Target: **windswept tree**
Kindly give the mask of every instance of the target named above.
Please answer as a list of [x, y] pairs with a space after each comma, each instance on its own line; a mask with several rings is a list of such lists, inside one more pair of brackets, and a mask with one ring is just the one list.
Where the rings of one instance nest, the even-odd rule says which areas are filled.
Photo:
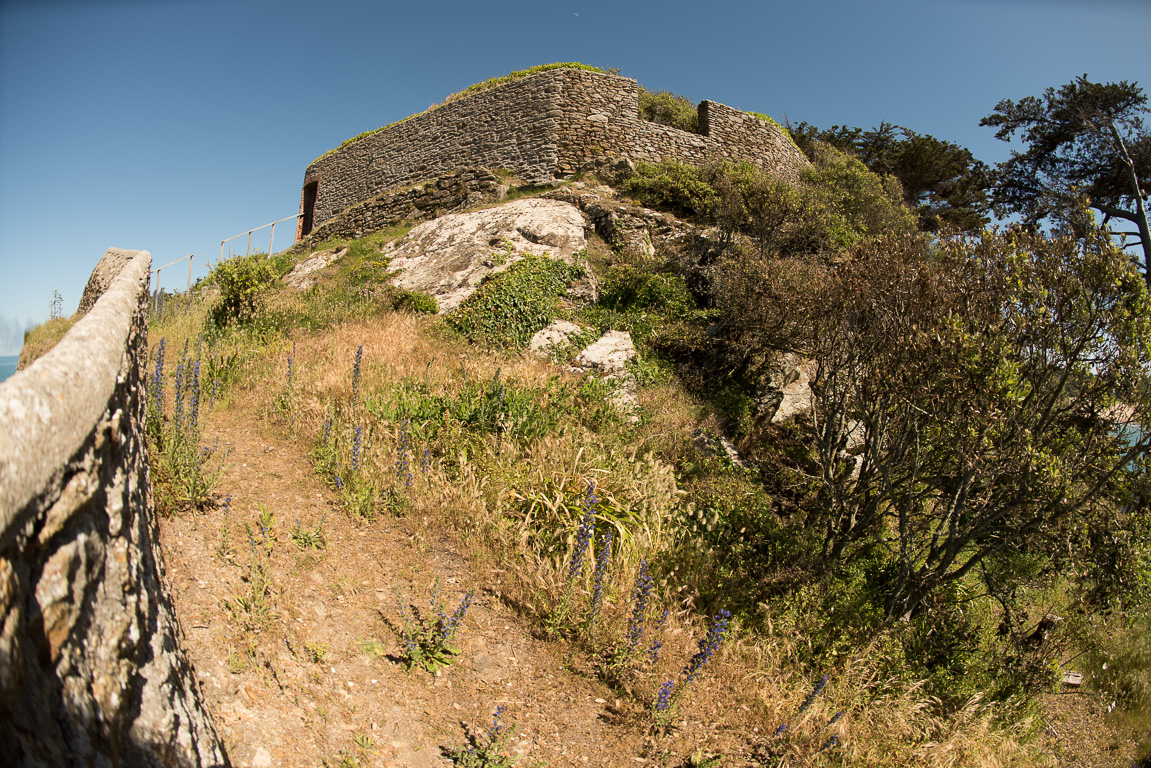
[[[1081, 238], [1051, 238], [1020, 229], [928, 243], [916, 235], [875, 238], [862, 242], [837, 266], [790, 260], [742, 263], [724, 291], [729, 313], [744, 319], [745, 343], [797, 352], [818, 362], [813, 390], [813, 480], [818, 487], [804, 527], [822, 531], [822, 562], [833, 568], [877, 555], [884, 564], [884, 603], [889, 622], [916, 612], [949, 586], [980, 580], [1008, 604], [1017, 584], [1002, 573], [1064, 572], [1097, 600], [1106, 601], [1119, 585], [1094, 558], [1120, 557], [1085, 544], [1094, 536], [1110, 539], [1130, 525], [1145, 526], [1125, 540], [1140, 542], [1149, 534], [1139, 483], [1151, 437], [1135, 427], [1151, 421], [1151, 312], [1144, 283], [1126, 256], [1098, 229]], [[1003, 569], [996, 564], [1022, 555], [1035, 569]], [[1135, 570], [1147, 577], [1148, 563]]]
[[1116, 234], [1136, 235], [1142, 247], [1144, 277], [1151, 282], [1151, 241], [1146, 208], [1151, 185], [1151, 135], [1142, 121], [1148, 113], [1148, 99], [1137, 83], [1093, 83], [1084, 75], [1057, 89], [1047, 88], [1042, 97], [1026, 97], [1018, 101], [1001, 100], [993, 113], [983, 118], [979, 124], [996, 128], [996, 138], [1009, 142], [1018, 136], [1026, 146], [1024, 152], [1013, 151], [1010, 159], [998, 165], [992, 202], [998, 214], [1018, 213], [1031, 225], [1046, 219], [1068, 222], [1076, 229], [1083, 225], [1068, 215], [1076, 212], [1076, 198], [1085, 194], [1091, 207], [1103, 213], [1105, 227], [1115, 218], [1134, 226], [1134, 230]]

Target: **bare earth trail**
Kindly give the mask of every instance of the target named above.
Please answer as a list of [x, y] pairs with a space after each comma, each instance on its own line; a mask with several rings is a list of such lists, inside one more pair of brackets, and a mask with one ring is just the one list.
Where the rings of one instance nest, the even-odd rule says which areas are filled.
[[[503, 722], [518, 726], [509, 751], [528, 755], [522, 763], [559, 766], [643, 764], [644, 733], [620, 721], [612, 692], [602, 684], [568, 672], [559, 646], [534, 639], [521, 619], [484, 588], [484, 577], [471, 574], [461, 554], [445, 539], [425, 541], [406, 520], [383, 516], [357, 524], [337, 508], [337, 496], [319, 480], [302, 450], [244, 422], [241, 413], [234, 410], [212, 414], [205, 437], [230, 453], [219, 494], [232, 496], [228, 518], [220, 507], [198, 516], [177, 515], [160, 523], [168, 579], [190, 652], [235, 766], [338, 766], [426, 766], [451, 765], [441, 749], [465, 743], [461, 720], [485, 731], [497, 706], [507, 707]], [[438, 575], [448, 612], [473, 588], [477, 593], [456, 640], [465, 652], [437, 678], [422, 671], [406, 672], [397, 660], [401, 644], [384, 620], [398, 621], [397, 592], [423, 609]], [[238, 597], [252, 594], [248, 576], [254, 554], [244, 524], [259, 532], [260, 504], [275, 515], [270, 563], [270, 612], [258, 630], [246, 630]], [[298, 519], [306, 530], [323, 522], [327, 548], [301, 550], [289, 536]], [[233, 554], [230, 563], [221, 555], [226, 527]]]

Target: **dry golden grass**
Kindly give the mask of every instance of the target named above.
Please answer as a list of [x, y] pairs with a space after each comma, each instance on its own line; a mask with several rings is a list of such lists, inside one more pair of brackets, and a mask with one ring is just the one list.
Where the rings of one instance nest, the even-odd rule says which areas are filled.
[[18, 369], [22, 370], [51, 350], [77, 321], [79, 316], [71, 318], [60, 318], [48, 321], [26, 332], [23, 345], [19, 356]]
[[[451, 391], [470, 382], [495, 378], [537, 388], [571, 375], [533, 357], [482, 353], [444, 332], [437, 318], [394, 313], [339, 323], [322, 331], [295, 331], [262, 344], [240, 333], [220, 342], [245, 355], [243, 385], [232, 389], [232, 406], [237, 412], [264, 414], [265, 425], [305, 446], [315, 446], [334, 407], [367, 430], [362, 476], [377, 488], [404, 496], [403, 514], [414, 545], [429, 549], [442, 538], [457, 542], [475, 572], [484, 574], [493, 591], [539, 631], [565, 586], [566, 562], [588, 481], [595, 480], [604, 519], [614, 524], [624, 552], [614, 570], [602, 622], [604, 636], [621, 637], [630, 605], [630, 592], [640, 560], [667, 553], [671, 530], [687, 511], [672, 467], [649, 454], [658, 445], [662, 456], [688, 455], [692, 430], [717, 426], [712, 415], [677, 385], [665, 384], [640, 391], [640, 404], [649, 418], [630, 434], [620, 431], [595, 434], [572, 423], [553, 435], [525, 444], [490, 435], [475, 437], [434, 458], [405, 488], [395, 471], [400, 426], [372, 416], [363, 405], [368, 397], [387, 400], [397, 383], [413, 378], [426, 381], [433, 391]], [[775, 759], [777, 766], [827, 765], [959, 767], [1048, 766], [1058, 764], [1035, 740], [1033, 719], [1012, 717], [1009, 708], [972, 700], [958, 712], [944, 717], [917, 684], [883, 677], [884, 653], [879, 643], [863, 648], [836, 668], [824, 693], [800, 716], [795, 715], [816, 680], [797, 663], [796, 638], [772, 633], [742, 633], [724, 647], [686, 696], [671, 733], [654, 736], [653, 750], [685, 755], [704, 743], [730, 750], [738, 743], [748, 759]], [[671, 609], [660, 663], [625, 677], [618, 690], [631, 698], [622, 708], [630, 722], [643, 718], [662, 680], [677, 676], [705, 631], [705, 618], [697, 615], [691, 591], [669, 581], [660, 586], [659, 605]], [[170, 351], [195, 342], [204, 316], [202, 311], [164, 325]], [[594, 676], [603, 670], [584, 642], [565, 641], [572, 666]], [[288, 355], [294, 349], [295, 374], [288, 413], [283, 412]], [[353, 404], [352, 373], [357, 347], [364, 347], [359, 394]], [[590, 590], [590, 567], [575, 590], [581, 601]], [[832, 733], [839, 737], [838, 747], [820, 751]], [[772, 736], [786, 722], [784, 734]]]

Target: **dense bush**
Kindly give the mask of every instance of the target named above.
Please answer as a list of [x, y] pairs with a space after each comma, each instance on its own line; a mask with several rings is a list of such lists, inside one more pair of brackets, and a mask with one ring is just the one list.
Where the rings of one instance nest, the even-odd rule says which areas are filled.
[[623, 184], [623, 189], [644, 206], [668, 210], [681, 215], [708, 217], [711, 213], [716, 195], [715, 191], [706, 179], [702, 169], [674, 161], [665, 161], [659, 164], [637, 163], [634, 172]]
[[639, 112], [641, 119], [695, 133], [699, 132], [697, 105], [686, 97], [666, 91], [649, 91], [641, 87], [639, 91]]
[[916, 231], [916, 216], [903, 204], [899, 183], [890, 177], [880, 178], [851, 156], [831, 148], [824, 148], [797, 185], [781, 180], [751, 164], [723, 162], [699, 168], [669, 160], [657, 165], [640, 163], [623, 188], [641, 204], [715, 222], [731, 243], [738, 233], [746, 236], [758, 255], [767, 256], [841, 252], [870, 236]]
[[237, 256], [217, 263], [208, 278], [220, 288], [220, 299], [212, 310], [212, 319], [216, 326], [221, 328], [233, 324], [245, 324], [256, 316], [263, 295], [274, 282], [276, 274], [272, 264], [264, 253], [256, 253], [251, 255]]

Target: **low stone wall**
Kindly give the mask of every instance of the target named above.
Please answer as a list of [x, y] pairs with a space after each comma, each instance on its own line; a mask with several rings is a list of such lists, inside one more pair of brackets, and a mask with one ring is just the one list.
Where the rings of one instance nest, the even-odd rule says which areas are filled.
[[180, 640], [181, 634], [166, 587], [150, 493], [145, 438], [148, 286], [151, 257], [147, 252], [111, 250], [103, 262], [125, 261], [105, 292], [53, 350], [0, 385], [0, 755], [7, 766], [225, 766], [229, 763]]
[[358, 238], [375, 231], [404, 222], [412, 222], [429, 219], [475, 205], [498, 201], [500, 194], [500, 180], [488, 170], [481, 168], [466, 168], [431, 182], [408, 189], [382, 193], [342, 211], [311, 232], [308, 236], [298, 239], [291, 250], [298, 252], [333, 238]]
[[361, 138], [317, 159], [306, 169], [301, 204], [301, 237], [355, 205], [404, 185], [444, 176], [461, 168], [478, 166], [512, 171], [528, 183], [540, 183], [571, 174], [600, 159], [614, 157], [655, 162], [667, 159], [696, 164], [723, 159], [751, 162], [780, 177], [795, 181], [808, 162], [781, 128], [771, 122], [709, 100], [699, 104], [699, 134], [644, 121], [638, 114], [639, 85], [632, 79], [593, 71], [559, 68], [513, 80], [451, 102]]

